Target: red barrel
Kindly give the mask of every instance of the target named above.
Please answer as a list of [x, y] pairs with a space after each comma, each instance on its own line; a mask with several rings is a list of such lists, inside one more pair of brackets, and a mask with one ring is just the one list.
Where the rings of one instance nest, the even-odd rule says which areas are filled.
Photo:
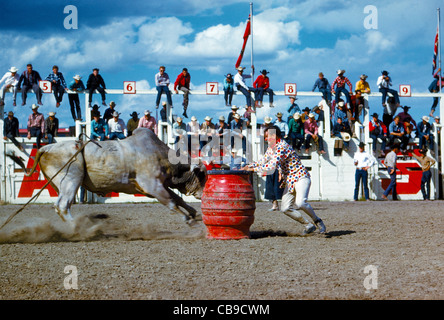
[[254, 223], [255, 201], [255, 194], [251, 182], [249, 171], [227, 170], [211, 170], [207, 172], [208, 175], [201, 201], [202, 219], [207, 228], [207, 239], [242, 239], [250, 237], [250, 226]]

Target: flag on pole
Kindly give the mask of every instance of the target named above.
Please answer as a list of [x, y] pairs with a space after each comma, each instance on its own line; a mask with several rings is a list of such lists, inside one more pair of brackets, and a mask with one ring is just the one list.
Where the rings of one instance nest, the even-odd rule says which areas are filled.
[[434, 47], [434, 53], [432, 67], [432, 74], [434, 74], [435, 70], [437, 67], [437, 57], [438, 53], [439, 39], [439, 25], [437, 31], [435, 38]]
[[249, 15], [246, 27], [243, 38], [244, 42], [243, 43], [242, 49], [239, 56], [235, 66], [235, 68], [238, 68], [240, 66], [243, 56], [246, 45], [248, 38], [251, 33], [251, 25], [250, 20], [251, 16]]

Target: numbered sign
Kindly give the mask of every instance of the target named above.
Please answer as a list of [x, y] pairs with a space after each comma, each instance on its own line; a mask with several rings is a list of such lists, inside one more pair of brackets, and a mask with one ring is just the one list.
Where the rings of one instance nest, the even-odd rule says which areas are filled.
[[411, 97], [411, 86], [409, 85], [400, 85], [399, 90], [399, 96], [404, 97]]
[[207, 82], [206, 85], [206, 94], [209, 95], [218, 95], [219, 93], [218, 82]]
[[284, 86], [284, 94], [288, 96], [292, 96], [297, 94], [297, 88], [296, 83], [285, 83]]
[[134, 81], [124, 81], [123, 83], [124, 87], [123, 92], [125, 94], [135, 94], [136, 92], [136, 82]]
[[39, 82], [39, 86], [41, 90], [45, 93], [51, 93], [52, 91], [52, 85], [51, 81], [44, 80], [40, 80]]

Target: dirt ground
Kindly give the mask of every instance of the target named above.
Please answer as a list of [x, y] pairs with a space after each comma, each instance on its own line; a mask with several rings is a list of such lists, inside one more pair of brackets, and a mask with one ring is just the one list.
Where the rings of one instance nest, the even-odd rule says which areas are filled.
[[[116, 204], [74, 205], [72, 212], [78, 226], [74, 231], [61, 221], [50, 205], [31, 205], [13, 219], [0, 233], [0, 299], [72, 299], [76, 300], [97, 299], [245, 300], [336, 299], [416, 299], [444, 299], [444, 234], [443, 201], [400, 201], [394, 202], [371, 201], [367, 202], [311, 202], [316, 212], [324, 220], [328, 232], [323, 235], [317, 232], [307, 237], [300, 236], [303, 226], [278, 212], [268, 212], [269, 203], [257, 203], [254, 223], [251, 228], [251, 239], [237, 240], [207, 240], [203, 223], [191, 228], [185, 224], [180, 216], [171, 214], [161, 204]], [[0, 223], [21, 207], [17, 205], [0, 205]], [[73, 288], [75, 280], [73, 269], [77, 271], [77, 289]], [[200, 203], [194, 203], [194, 208], [200, 208]]]

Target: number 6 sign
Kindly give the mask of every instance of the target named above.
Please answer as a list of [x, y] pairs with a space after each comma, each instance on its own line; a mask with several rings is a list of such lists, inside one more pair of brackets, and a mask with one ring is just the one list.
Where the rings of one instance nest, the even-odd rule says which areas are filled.
[[411, 86], [409, 85], [400, 85], [399, 90], [399, 96], [404, 97], [411, 97]]
[[124, 81], [123, 83], [124, 87], [123, 92], [125, 94], [135, 94], [136, 92], [136, 82], [134, 81]]
[[39, 86], [41, 90], [45, 93], [51, 93], [52, 91], [52, 85], [50, 81], [44, 80], [40, 80], [39, 82]]
[[296, 83], [285, 83], [284, 86], [284, 94], [288, 96], [292, 96], [297, 94], [297, 88]]
[[218, 86], [218, 82], [207, 82], [206, 85], [206, 94], [209, 95], [218, 95], [219, 93]]

